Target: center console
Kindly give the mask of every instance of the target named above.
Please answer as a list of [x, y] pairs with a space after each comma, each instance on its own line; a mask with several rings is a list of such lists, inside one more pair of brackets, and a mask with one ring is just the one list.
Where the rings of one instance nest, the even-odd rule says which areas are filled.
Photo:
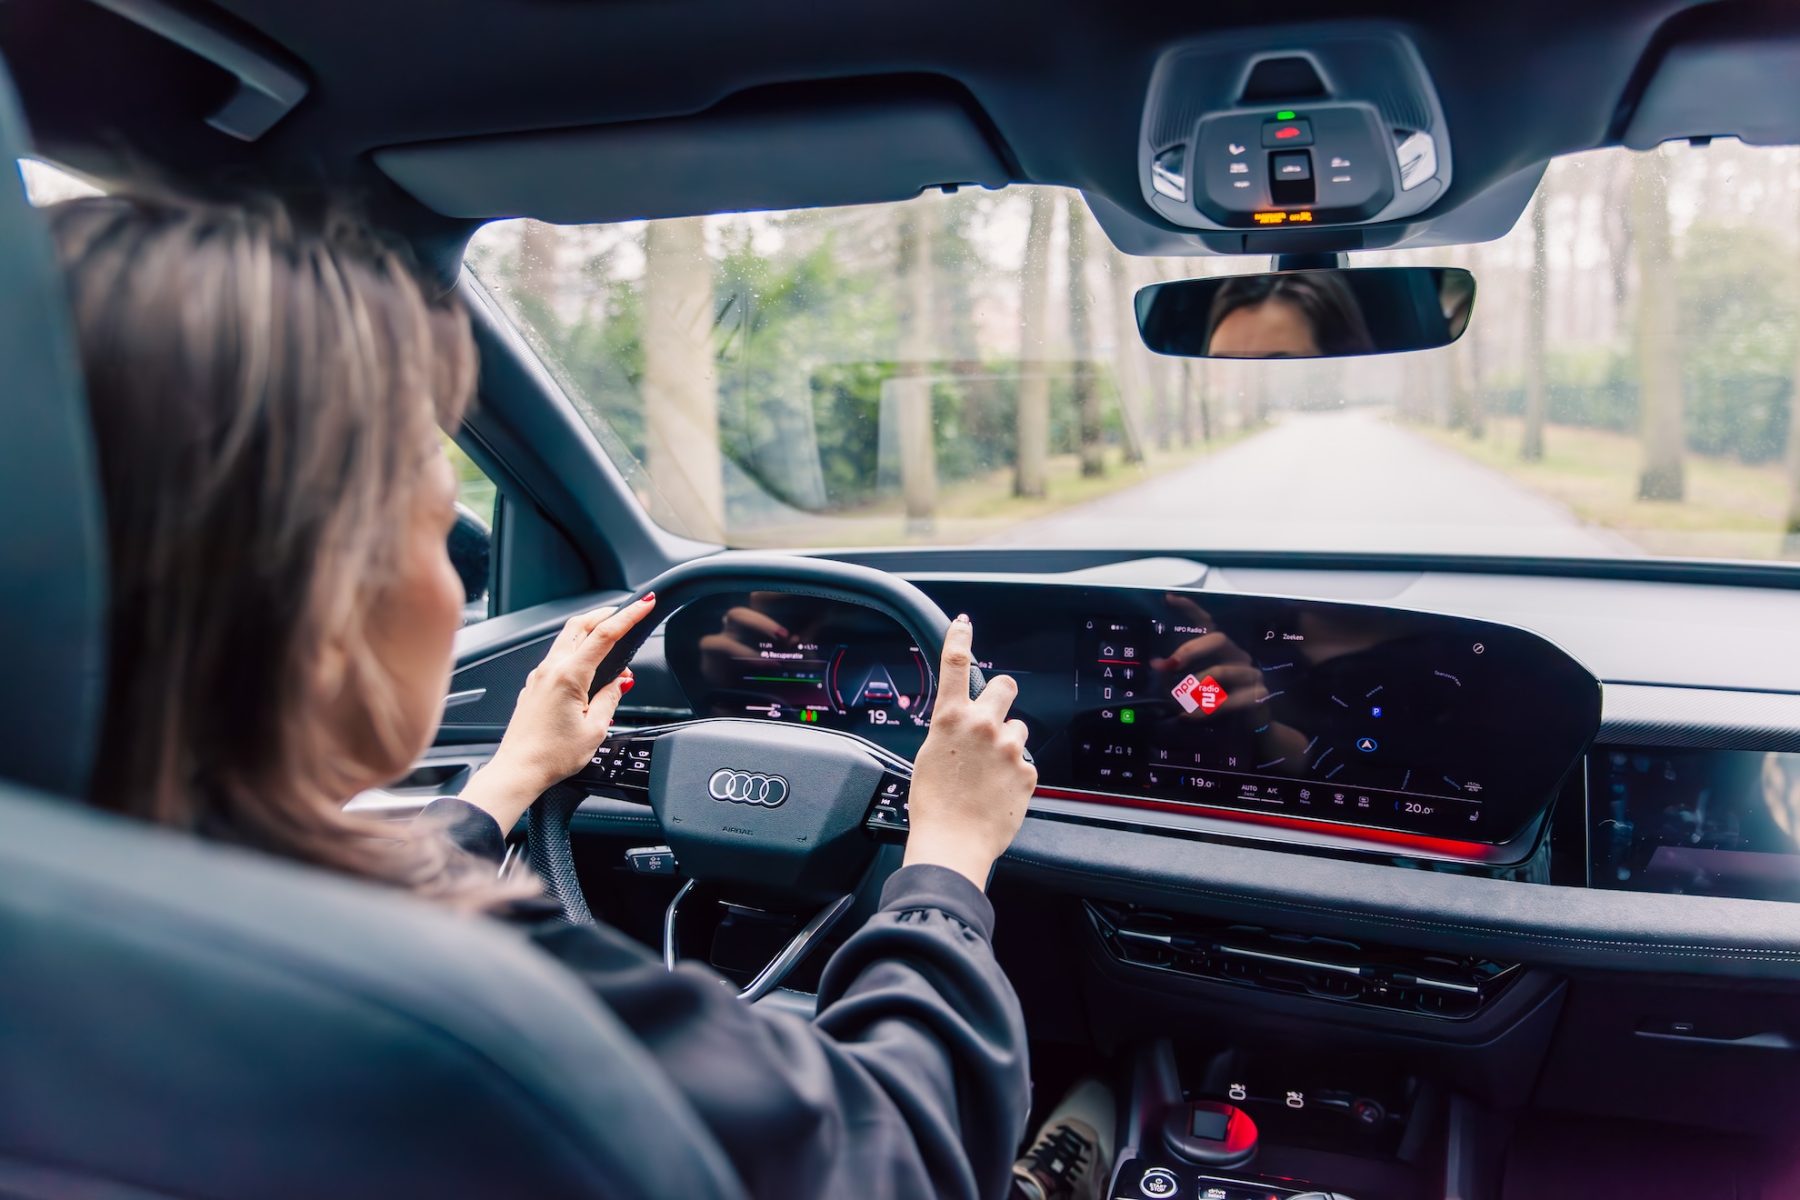
[[1381, 1059], [1258, 1052], [1191, 1050], [1165, 1039], [1137, 1053], [1110, 1196], [1117, 1200], [1323, 1200], [1327, 1197], [1444, 1197], [1460, 1190], [1445, 1172], [1457, 1170], [1450, 1142], [1456, 1131], [1447, 1102], [1434, 1088]]

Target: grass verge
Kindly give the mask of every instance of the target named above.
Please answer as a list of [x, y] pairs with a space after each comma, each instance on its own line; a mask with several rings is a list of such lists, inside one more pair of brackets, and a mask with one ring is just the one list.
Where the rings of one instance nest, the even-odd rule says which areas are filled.
[[1686, 496], [1678, 502], [1640, 500], [1637, 495], [1641, 450], [1636, 436], [1608, 431], [1554, 425], [1545, 429], [1545, 457], [1532, 463], [1520, 458], [1523, 424], [1519, 418], [1493, 418], [1479, 439], [1465, 432], [1418, 426], [1408, 427], [1443, 446], [1489, 466], [1570, 509], [1583, 522], [1614, 531], [1648, 553], [1660, 556], [1754, 559], [1800, 559], [1800, 549], [1782, 534], [1787, 486], [1780, 466], [1749, 466], [1734, 460], [1689, 454], [1685, 462]]

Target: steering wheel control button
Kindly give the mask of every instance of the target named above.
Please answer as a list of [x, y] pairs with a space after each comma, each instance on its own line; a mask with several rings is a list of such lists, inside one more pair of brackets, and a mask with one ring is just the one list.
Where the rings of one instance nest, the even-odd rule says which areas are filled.
[[577, 776], [585, 782], [602, 784], [634, 791], [647, 791], [654, 746], [648, 740], [636, 741], [627, 739], [616, 743], [604, 743], [598, 747], [589, 764]]
[[1267, 148], [1289, 148], [1313, 145], [1313, 132], [1310, 120], [1302, 118], [1264, 122], [1262, 126], [1262, 145]]
[[664, 845], [628, 849], [624, 852], [627, 863], [634, 873], [649, 875], [675, 875], [677, 865], [675, 857], [670, 847]]
[[896, 776], [887, 776], [877, 790], [866, 824], [869, 829], [877, 833], [904, 833], [909, 827], [909, 797], [910, 780]]
[[1144, 1197], [1160, 1198], [1177, 1196], [1180, 1185], [1177, 1176], [1170, 1170], [1160, 1167], [1153, 1167], [1145, 1171], [1139, 1182], [1139, 1191]]

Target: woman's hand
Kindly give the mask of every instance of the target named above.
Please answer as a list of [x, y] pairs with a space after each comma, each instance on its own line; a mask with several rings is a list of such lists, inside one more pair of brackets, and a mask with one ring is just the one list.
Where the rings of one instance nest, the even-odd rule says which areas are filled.
[[654, 593], [621, 610], [602, 608], [569, 619], [539, 666], [530, 673], [516, 703], [514, 713], [494, 758], [472, 778], [460, 797], [493, 815], [503, 831], [510, 831], [526, 809], [546, 790], [583, 769], [605, 737], [619, 703], [635, 682], [628, 668], [589, 698], [589, 689], [600, 662], [624, 634], [653, 611]]
[[909, 796], [909, 832], [904, 861], [906, 865], [926, 863], [953, 868], [983, 890], [993, 865], [1020, 829], [1038, 775], [1025, 756], [1027, 729], [1022, 721], [1006, 717], [1019, 689], [1008, 676], [992, 677], [978, 699], [969, 699], [972, 627], [966, 615], [957, 617], [946, 636], [930, 732], [916, 760]]

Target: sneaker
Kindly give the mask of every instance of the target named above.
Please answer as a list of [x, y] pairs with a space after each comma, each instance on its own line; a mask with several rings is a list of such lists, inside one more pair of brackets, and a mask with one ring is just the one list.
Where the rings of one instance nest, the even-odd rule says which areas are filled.
[[1021, 1200], [1100, 1200], [1111, 1173], [1116, 1108], [1112, 1093], [1097, 1079], [1087, 1079], [1070, 1091], [1052, 1112], [1026, 1152], [1013, 1166], [1013, 1195]]

